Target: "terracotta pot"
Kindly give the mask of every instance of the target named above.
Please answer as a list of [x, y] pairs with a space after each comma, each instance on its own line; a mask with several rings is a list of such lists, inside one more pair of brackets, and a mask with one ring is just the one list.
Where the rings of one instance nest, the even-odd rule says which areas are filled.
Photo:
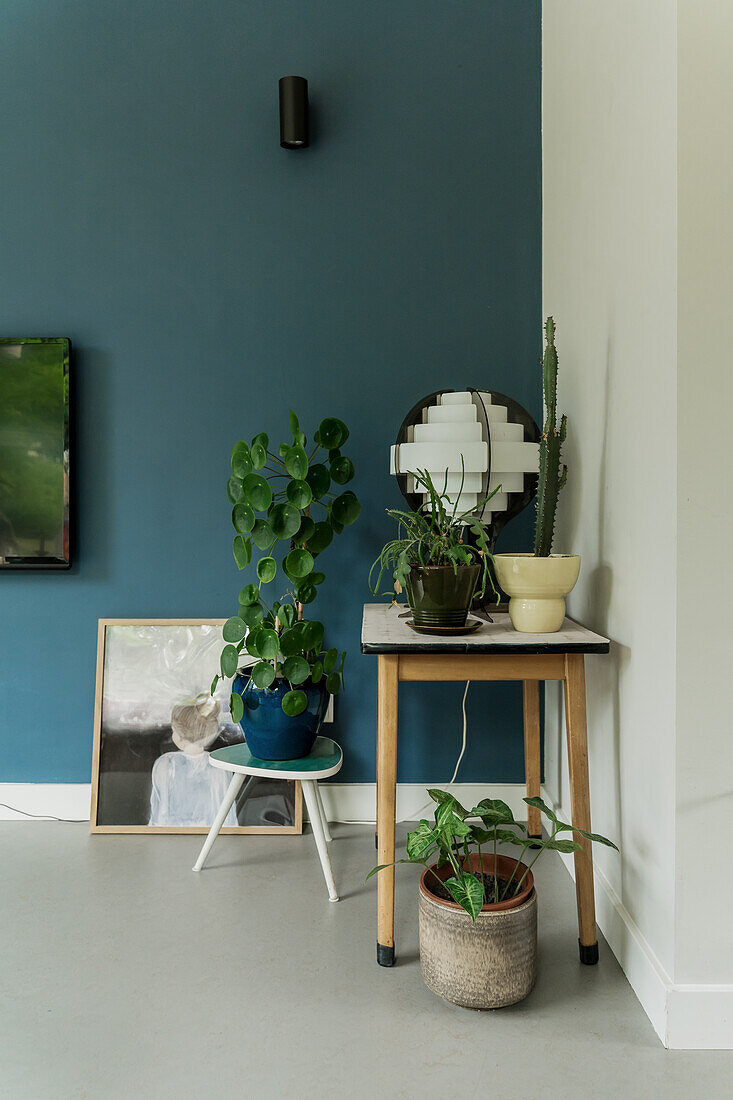
[[547, 557], [535, 557], [532, 553], [516, 554], [496, 554], [494, 558], [495, 572], [500, 585], [510, 597], [509, 612], [515, 631], [531, 633], [554, 633], [561, 629], [565, 616], [565, 597], [573, 588], [578, 578], [581, 560], [579, 555], [551, 555]]
[[[419, 905], [420, 953], [423, 978], [427, 987], [453, 1004], [476, 1009], [498, 1008], [516, 1003], [527, 996], [535, 984], [537, 965], [537, 897], [531, 872], [527, 875], [520, 894], [503, 902], [483, 906], [474, 925], [468, 914], [455, 902], [437, 897], [429, 887], [433, 872], [443, 881], [453, 873], [449, 865], [439, 869], [435, 866], [423, 873], [420, 882]], [[517, 865], [517, 860], [499, 855], [497, 862], [500, 876], [507, 878]], [[481, 858], [484, 873], [492, 874], [494, 866], [494, 856], [486, 855]], [[515, 874], [516, 882], [524, 875], [525, 866], [520, 864]], [[471, 856], [471, 869], [478, 870], [479, 857]]]

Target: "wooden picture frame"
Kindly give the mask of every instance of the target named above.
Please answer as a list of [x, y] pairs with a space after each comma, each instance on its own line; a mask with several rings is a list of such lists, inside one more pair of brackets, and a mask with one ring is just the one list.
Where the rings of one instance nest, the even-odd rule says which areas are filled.
[[[103, 725], [103, 710], [108, 629], [115, 627], [200, 627], [207, 626], [222, 627], [226, 619], [98, 619], [98, 626], [92, 776], [92, 790], [90, 820], [90, 834], [207, 834], [210, 826], [186, 825], [116, 824], [99, 823], [100, 793], [104, 734]], [[221, 829], [222, 834], [270, 835], [277, 834], [291, 835], [303, 833], [302, 791], [300, 783], [296, 781], [294, 791], [293, 812], [293, 825], [229, 825]]]

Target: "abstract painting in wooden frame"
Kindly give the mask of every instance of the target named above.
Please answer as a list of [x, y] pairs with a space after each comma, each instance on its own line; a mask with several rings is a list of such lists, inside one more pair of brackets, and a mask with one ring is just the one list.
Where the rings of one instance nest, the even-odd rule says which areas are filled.
[[[240, 726], [232, 723], [227, 685], [220, 682], [213, 699], [208, 691], [219, 664], [224, 619], [105, 619], [99, 620], [90, 830], [94, 833], [207, 833], [231, 777], [228, 772], [211, 767], [207, 757], [213, 749], [244, 740]], [[221, 833], [302, 833], [302, 794], [299, 782], [251, 778], [245, 783]]]

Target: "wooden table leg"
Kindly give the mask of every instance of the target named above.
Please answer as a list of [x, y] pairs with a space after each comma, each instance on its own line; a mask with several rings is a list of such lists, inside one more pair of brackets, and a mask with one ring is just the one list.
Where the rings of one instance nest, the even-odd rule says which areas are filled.
[[[539, 706], [539, 681], [526, 679], [523, 684], [524, 747], [525, 761], [525, 776], [527, 797], [536, 797], [540, 796], [541, 777], [540, 711]], [[539, 809], [528, 806], [528, 835], [541, 839], [541, 813]]]
[[[572, 823], [587, 831], [591, 831], [584, 658], [582, 654], [566, 654], [564, 687], [566, 728], [568, 752]], [[575, 832], [574, 840], [582, 846], [582, 850], [574, 852], [579, 930], [580, 962], [590, 965], [598, 963], [598, 949], [595, 916], [592, 844]]]
[[[378, 656], [377, 751], [377, 818], [378, 864], [392, 864], [395, 857], [396, 769], [398, 694], [398, 655], [386, 654]], [[393, 966], [395, 957], [394, 932], [394, 867], [390, 866], [377, 874], [378, 917], [377, 942], [377, 962], [383, 966]]]

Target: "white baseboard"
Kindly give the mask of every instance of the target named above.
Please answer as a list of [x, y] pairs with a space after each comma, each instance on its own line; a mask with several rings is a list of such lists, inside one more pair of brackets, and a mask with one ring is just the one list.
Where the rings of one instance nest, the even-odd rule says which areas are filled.
[[[357, 822], [376, 824], [376, 783], [337, 783], [327, 782], [320, 785], [325, 809], [330, 821]], [[486, 797], [503, 799], [510, 807], [518, 820], [526, 820], [526, 807], [522, 800], [526, 792], [523, 784], [490, 784], [456, 783], [448, 788], [465, 807], [470, 808]], [[397, 783], [396, 815], [397, 821], [411, 821], [431, 815], [433, 804], [425, 791], [430, 787], [446, 788], [445, 780], [437, 780], [431, 783]]]
[[733, 1049], [733, 985], [698, 985], [674, 984], [668, 992], [667, 1005], [667, 1028], [666, 1045], [671, 1049], [705, 1049], [710, 1050]]
[[0, 783], [0, 820], [32, 820], [37, 817], [41, 819], [51, 817], [76, 821], [89, 821], [91, 800], [91, 784], [67, 783], [46, 784], [42, 783]]
[[[663, 1044], [670, 1049], [733, 1049], [733, 985], [691, 985], [675, 984], [657, 958], [653, 950], [601, 870], [594, 868], [597, 923]], [[543, 789], [542, 797], [566, 822], [571, 820], [563, 808], [554, 803], [548, 792]], [[574, 880], [574, 866], [572, 855], [561, 855], [562, 860]]]
[[[24, 814], [73, 820], [88, 821], [90, 813], [91, 784], [62, 784], [5, 783], [0, 786], [0, 820], [30, 820]], [[329, 820], [334, 821], [376, 823], [376, 785], [372, 783], [323, 783], [321, 787], [324, 803]], [[526, 808], [522, 800], [525, 790], [522, 784], [483, 784], [457, 783], [450, 788], [460, 802], [470, 807], [485, 797], [501, 798], [509, 804], [518, 820], [526, 819]], [[429, 816], [430, 809], [423, 804], [429, 801], [426, 790], [430, 786], [445, 787], [444, 781], [422, 784], [400, 783], [397, 787], [397, 820], [414, 820], [415, 816]]]

